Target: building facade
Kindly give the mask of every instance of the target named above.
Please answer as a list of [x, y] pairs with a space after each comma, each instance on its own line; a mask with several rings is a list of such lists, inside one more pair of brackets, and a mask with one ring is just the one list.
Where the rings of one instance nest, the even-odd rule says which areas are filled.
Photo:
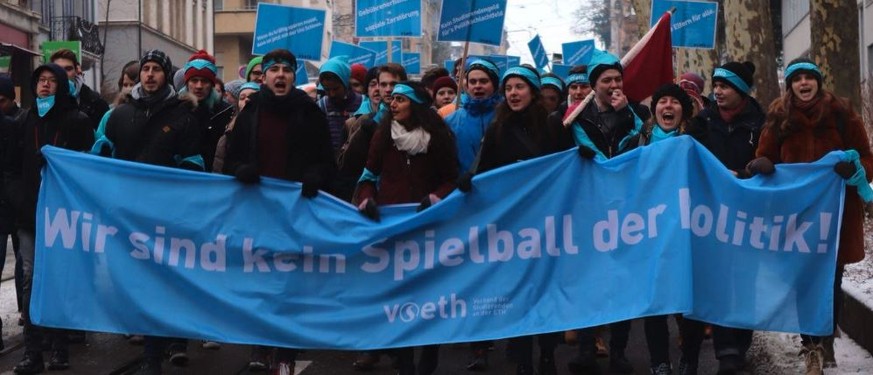
[[171, 59], [175, 68], [180, 68], [195, 51], [203, 49], [214, 55], [213, 35], [214, 31], [213, 12], [214, 0], [100, 0], [97, 10], [97, 22], [100, 27], [106, 29], [106, 49], [103, 62], [104, 96], [111, 97], [117, 92], [116, 83], [126, 62], [139, 59], [146, 50], [159, 49], [165, 52]]
[[[782, 31], [784, 58], [785, 63], [795, 58], [807, 55], [810, 49], [811, 34], [810, 17], [810, 3], [806, 1], [800, 1], [782, 0]], [[857, 0], [859, 19], [857, 20], [859, 27], [860, 74], [862, 82], [869, 80], [873, 75], [873, 0]]]
[[17, 89], [20, 103], [29, 103], [33, 97], [29, 87], [30, 74], [43, 60], [39, 49], [43, 42], [51, 40], [80, 41], [82, 47], [81, 64], [86, 84], [99, 89], [101, 80], [100, 69], [100, 58], [104, 51], [95, 22], [96, 0], [75, 1], [71, 0], [1, 0], [0, 5], [0, 73], [10, 74]]

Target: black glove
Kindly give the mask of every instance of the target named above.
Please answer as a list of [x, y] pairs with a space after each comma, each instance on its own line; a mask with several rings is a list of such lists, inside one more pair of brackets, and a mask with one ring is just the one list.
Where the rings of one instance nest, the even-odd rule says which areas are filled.
[[457, 181], [457, 186], [460, 191], [464, 193], [469, 193], [472, 189], [473, 185], [472, 184], [472, 179], [473, 175], [469, 172], [466, 172], [460, 176]]
[[302, 181], [302, 190], [301, 195], [306, 198], [313, 198], [318, 195], [320, 183], [321, 180], [317, 173], [310, 172], [304, 175]]
[[750, 177], [757, 174], [768, 175], [774, 173], [775, 169], [774, 164], [766, 157], [760, 157], [755, 159], [754, 159], [747, 164], [746, 169]]
[[578, 152], [581, 158], [588, 160], [592, 160], [596, 155], [596, 152], [592, 149], [584, 145], [579, 145], [578, 148]]
[[41, 170], [46, 165], [46, 161], [44, 156], [41, 151], [37, 151], [36, 154], [36, 163], [37, 167]]
[[379, 222], [380, 220], [380, 216], [379, 212], [378, 207], [374, 199], [369, 198], [365, 200], [363, 207], [359, 206], [358, 211], [364, 216], [374, 221]]
[[256, 166], [252, 164], [243, 164], [236, 168], [235, 174], [235, 178], [243, 183], [250, 184], [255, 184], [259, 182], [260, 178]]
[[421, 201], [418, 207], [416, 212], [420, 212], [430, 207], [431, 207], [432, 204], [429, 196], [425, 196]]
[[842, 161], [835, 164], [834, 169], [836, 173], [844, 179], [848, 179], [852, 177], [857, 171], [854, 162]]

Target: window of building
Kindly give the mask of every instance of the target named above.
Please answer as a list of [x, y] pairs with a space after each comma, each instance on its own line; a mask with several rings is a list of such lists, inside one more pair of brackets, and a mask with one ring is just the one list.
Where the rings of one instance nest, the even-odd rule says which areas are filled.
[[244, 9], [256, 9], [259, 2], [258, 0], [245, 0], [244, 7]]
[[223, 0], [214, 0], [213, 3], [214, 7], [213, 8], [214, 11], [219, 11], [223, 10]]

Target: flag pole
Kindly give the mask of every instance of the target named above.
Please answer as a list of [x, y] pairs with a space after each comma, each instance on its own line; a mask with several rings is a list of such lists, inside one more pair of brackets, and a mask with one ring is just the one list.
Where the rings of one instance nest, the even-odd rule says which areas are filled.
[[[658, 24], [655, 24], [655, 26], [649, 29], [645, 35], [636, 43], [620, 61], [622, 67], [626, 67], [639, 53], [642, 48], [646, 45], [651, 38]], [[565, 128], [571, 125], [576, 118], [594, 97], [594, 90], [592, 90], [574, 110], [564, 119], [563, 124]], [[676, 9], [675, 7], [672, 7], [664, 13], [668, 13], [672, 16]]]
[[456, 77], [456, 81], [459, 89], [455, 99], [455, 105], [456, 107], [460, 105], [461, 92], [465, 91], [465, 82], [463, 78], [465, 75], [465, 71], [466, 61], [468, 54], [470, 41], [468, 39], [465, 43], [462, 56], [459, 62], [460, 66], [458, 68], [458, 76]]

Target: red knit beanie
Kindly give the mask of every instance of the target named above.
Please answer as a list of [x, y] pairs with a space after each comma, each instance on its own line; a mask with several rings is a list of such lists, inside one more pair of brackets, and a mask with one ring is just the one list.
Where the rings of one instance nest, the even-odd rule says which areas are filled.
[[362, 84], [362, 85], [367, 86], [365, 81], [367, 73], [367, 69], [364, 65], [359, 63], [351, 64], [351, 78], [356, 80]]
[[442, 88], [447, 87], [452, 88], [457, 94], [458, 87], [454, 80], [448, 76], [444, 76], [439, 78], [434, 82], [432, 90], [434, 95]]
[[199, 50], [190, 57], [184, 68], [184, 81], [187, 83], [192, 77], [202, 77], [209, 80], [214, 83], [216, 82], [217, 74], [217, 68], [215, 65], [215, 58], [209, 54], [204, 50]]

